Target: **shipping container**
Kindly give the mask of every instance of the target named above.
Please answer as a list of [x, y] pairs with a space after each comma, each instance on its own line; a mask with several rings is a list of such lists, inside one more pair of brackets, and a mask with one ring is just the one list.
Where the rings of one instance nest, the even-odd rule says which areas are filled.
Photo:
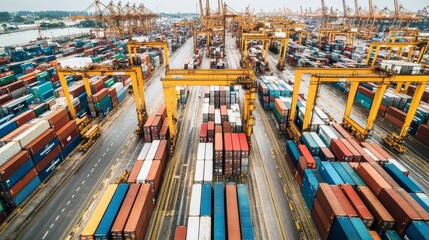
[[136, 160], [134, 164], [132, 170], [131, 170], [127, 180], [128, 183], [136, 183], [138, 175], [139, 174], [144, 161], [140, 160]]
[[149, 171], [147, 176], [144, 182], [151, 185], [151, 191], [153, 203], [155, 205], [162, 182], [163, 168], [162, 164], [160, 160], [154, 160]]
[[145, 160], [146, 156], [148, 152], [151, 147], [151, 143], [144, 143], [143, 147], [139, 154], [137, 158], [137, 160], [141, 160], [141, 161]]
[[360, 239], [360, 238], [352, 223], [348, 217], [337, 217], [334, 222], [328, 239], [332, 240], [343, 239]]
[[225, 217], [225, 186], [223, 183], [217, 182], [215, 183], [214, 184], [214, 203], [213, 207], [214, 213], [213, 229], [215, 229], [213, 236], [214, 240], [226, 240], [227, 238], [226, 230]]
[[320, 165], [319, 170], [324, 179], [328, 182], [327, 183], [335, 185], [344, 184], [344, 182], [340, 176], [332, 165], [331, 162], [321, 162], [321, 167]]
[[20, 144], [21, 148], [23, 148], [50, 128], [49, 122], [45, 120], [40, 120], [24, 132], [22, 133], [18, 136], [13, 139], [13, 141], [21, 143]]
[[341, 189], [340, 186], [336, 185], [330, 185], [331, 189], [337, 199], [341, 205], [347, 217], [359, 217], [357, 213], [353, 207], [351, 203], [345, 195]]
[[226, 207], [227, 221], [227, 225], [228, 239], [233, 240], [241, 240], [239, 215], [238, 206], [237, 193], [237, 189], [235, 184], [227, 184], [226, 187]]
[[83, 240], [87, 240], [94, 239], [93, 237], [99, 224], [102, 219], [105, 212], [109, 205], [112, 198], [113, 197], [118, 186], [117, 184], [110, 184], [107, 188], [103, 195], [101, 197], [98, 203], [85, 226], [82, 231], [80, 235], [80, 239]]
[[331, 143], [330, 148], [333, 153], [338, 161], [352, 161], [354, 158], [353, 154], [350, 151], [347, 147], [341, 140], [342, 139], [333, 139]]
[[361, 220], [362, 220], [366, 227], [369, 228], [371, 227], [374, 221], [374, 217], [373, 216], [360, 198], [356, 192], [351, 186], [352, 185], [345, 184], [341, 184], [340, 187], [344, 194], [350, 202], [353, 207]]
[[192, 217], [188, 217], [188, 221], [186, 239], [189, 240], [198, 240], [199, 235], [199, 231], [200, 217], [196, 216], [190, 216]]
[[148, 160], [154, 160], [156, 154], [159, 146], [160, 144], [160, 140], [154, 140], [151, 145], [147, 154], [145, 158], [146, 162]]
[[353, 186], [354, 188], [356, 185], [356, 183], [354, 181], [345, 170], [342, 165], [341, 162], [331, 162], [331, 164], [332, 166], [341, 178], [342, 180], [345, 184], [349, 184]]
[[249, 202], [249, 197], [246, 184], [237, 184], [237, 190], [238, 202], [240, 217], [240, 221], [241, 239], [246, 240], [251, 240], [255, 239], [253, 229], [252, 219]]
[[94, 237], [96, 240], [109, 239], [111, 235], [110, 230], [118, 213], [128, 190], [129, 186], [128, 184], [119, 184], [104, 214], [96, 231], [95, 232]]
[[130, 214], [140, 188], [140, 184], [130, 184], [129, 190], [128, 191], [122, 204], [120, 209], [110, 230], [111, 232], [112, 239], [117, 240], [122, 240], [123, 238], [123, 230], [127, 221], [128, 217]]
[[136, 183], [145, 183], [146, 179], [152, 165], [153, 161], [151, 160], [145, 160], [141, 168], [136, 180]]
[[429, 214], [407, 191], [401, 188], [396, 188], [398, 189], [394, 189], [405, 199], [405, 201], [411, 205], [411, 206], [418, 214], [423, 221], [429, 221]]
[[408, 192], [413, 193], [421, 193], [423, 192], [421, 188], [417, 186], [417, 184], [407, 176], [398, 168], [393, 164], [391, 163], [385, 163], [383, 167], [390, 176], [403, 188]]
[[205, 162], [204, 160], [204, 174], [203, 181], [206, 183], [211, 183], [213, 180], [213, 161], [206, 160]]
[[150, 190], [150, 184], [142, 184], [134, 204], [126, 224], [123, 233], [125, 239], [144, 239], [152, 214], [154, 207], [151, 197]]
[[205, 153], [206, 143], [200, 143], [198, 144], [197, 155], [197, 160], [204, 160], [205, 158]]
[[211, 230], [211, 226], [212, 224], [211, 217], [200, 217], [199, 231], [199, 235], [198, 239], [201, 240], [211, 240], [211, 235], [212, 231]]
[[197, 160], [195, 166], [195, 172], [194, 179], [194, 183], [202, 183], [204, 179], [204, 162], [206, 161], [202, 160]]
[[387, 188], [388, 189], [392, 188], [391, 187], [381, 175], [374, 169], [370, 163], [362, 162], [361, 162], [356, 170], [356, 171], [366, 184], [376, 196], [379, 196], [382, 190]]
[[211, 217], [212, 215], [212, 188], [211, 184], [207, 183], [203, 183], [205, 184], [202, 184], [201, 197], [201, 204], [200, 215], [202, 216]]
[[406, 232], [404, 238], [404, 239], [411, 240], [415, 239], [422, 240], [428, 240], [429, 238], [429, 225], [422, 221], [412, 221], [406, 230]]
[[186, 226], [176, 226], [175, 231], [174, 240], [186, 240], [187, 228]]
[[190, 203], [189, 216], [200, 216], [201, 200], [202, 185], [200, 184], [193, 184], [192, 186], [192, 190]]

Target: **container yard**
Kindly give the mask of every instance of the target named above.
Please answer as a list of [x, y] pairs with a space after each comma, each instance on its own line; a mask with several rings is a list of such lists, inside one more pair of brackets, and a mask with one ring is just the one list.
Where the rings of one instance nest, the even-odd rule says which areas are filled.
[[[39, 32], [27, 43], [0, 46], [0, 239], [173, 239], [177, 240], [240, 239], [429, 239], [429, 30], [429, 8], [417, 3], [396, 1], [356, 1], [297, 3], [280, 3], [271, 11], [261, 2], [250, 0], [244, 3], [206, 0], [187, 1], [180, 7], [162, 3], [122, 4], [118, 1], [82, 3], [81, 9], [58, 8], [68, 14], [55, 20], [67, 27], [82, 28], [82, 33], [65, 36], [43, 36], [48, 12], [19, 12], [30, 9], [16, 9], [0, 14], [1, 35], [9, 38]], [[37, 15], [31, 30], [21, 29], [20, 21], [30, 21]]]

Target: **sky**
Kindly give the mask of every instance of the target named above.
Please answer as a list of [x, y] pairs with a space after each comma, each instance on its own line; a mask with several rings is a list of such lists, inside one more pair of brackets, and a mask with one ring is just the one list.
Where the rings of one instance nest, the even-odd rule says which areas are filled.
[[[85, 10], [95, 0], [6, 0], [0, 0], [0, 11], [9, 11], [28, 10], [33, 11], [52, 10], [81, 11]], [[250, 9], [254, 8], [257, 12], [262, 9], [267, 10], [277, 9], [287, 7], [293, 10], [298, 10], [301, 6], [305, 9], [310, 7], [313, 11], [321, 6], [321, 0], [256, 0], [224, 0], [231, 8], [237, 11], [243, 11], [250, 3]], [[146, 7], [154, 12], [164, 12], [168, 13], [183, 12], [196, 12], [198, 0], [122, 0], [123, 6], [127, 2], [140, 4], [143, 3]], [[405, 9], [412, 11], [416, 11], [421, 9], [429, 4], [429, 0], [399, 0], [399, 3], [403, 5]], [[394, 8], [394, 0], [373, 0], [373, 5], [377, 5], [378, 9], [382, 9], [387, 6], [392, 12]], [[342, 11], [342, 0], [325, 0], [325, 4], [329, 7], [337, 8]], [[217, 8], [217, 0], [210, 0], [211, 9]], [[366, 9], [368, 5], [368, 0], [357, 0]], [[347, 5], [354, 9], [354, 0], [346, 0]], [[109, 3], [111, 0], [101, 0], [102, 3]], [[112, 0], [116, 3], [120, 0]], [[202, 0], [204, 6], [206, 0]]]

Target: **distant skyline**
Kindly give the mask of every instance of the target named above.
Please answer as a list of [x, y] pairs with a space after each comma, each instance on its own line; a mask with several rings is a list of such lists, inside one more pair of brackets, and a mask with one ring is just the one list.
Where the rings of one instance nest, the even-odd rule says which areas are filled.
[[[93, 3], [93, 0], [9, 0], [0, 0], [1, 7], [0, 11], [18, 11], [22, 10], [35, 11], [53, 10], [74, 11], [83, 11]], [[284, 0], [230, 0], [225, 2], [233, 9], [239, 12], [244, 10], [250, 3], [250, 8], [258, 13], [262, 8], [266, 11], [286, 7], [297, 11], [301, 6], [305, 9], [311, 7], [312, 11], [321, 7], [321, 0], [302, 0], [298, 1]], [[179, 12], [196, 13], [198, 0], [127, 0], [123, 0], [121, 4], [125, 5], [128, 1], [131, 4], [138, 4], [143, 3], [146, 7], [154, 12], [159, 12], [174, 13]], [[399, 3], [403, 5], [406, 10], [415, 11], [422, 9], [429, 4], [429, 0], [399, 0]], [[380, 10], [386, 7], [393, 11], [394, 9], [394, 0], [373, 0], [373, 4], [377, 6]], [[325, 0], [326, 6], [343, 11], [342, 0]], [[358, 3], [364, 8], [368, 9], [368, 0], [359, 0]], [[218, 0], [210, 0], [211, 9], [217, 9], [218, 4]], [[347, 5], [354, 10], [354, 0], [346, 0]], [[102, 3], [108, 4], [111, 0], [101, 0]], [[204, 6], [206, 0], [202, 0]], [[116, 3], [120, 0], [113, 0]]]

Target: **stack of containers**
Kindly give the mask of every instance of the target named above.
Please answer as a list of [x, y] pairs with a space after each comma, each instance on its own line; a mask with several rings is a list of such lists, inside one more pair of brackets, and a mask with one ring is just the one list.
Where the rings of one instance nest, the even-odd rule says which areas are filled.
[[176, 86], [176, 98], [180, 103], [185, 104], [186, 104], [188, 95], [188, 90], [187, 86]]
[[199, 143], [198, 145], [196, 162], [195, 167], [194, 183], [211, 183], [213, 180], [213, 143]]
[[162, 138], [165, 138], [168, 133], [168, 123], [166, 109], [165, 105], [161, 105], [156, 114], [154, 115], [150, 115], [147, 119], [143, 127], [143, 137], [145, 142], [151, 142], [154, 140], [158, 140]]

